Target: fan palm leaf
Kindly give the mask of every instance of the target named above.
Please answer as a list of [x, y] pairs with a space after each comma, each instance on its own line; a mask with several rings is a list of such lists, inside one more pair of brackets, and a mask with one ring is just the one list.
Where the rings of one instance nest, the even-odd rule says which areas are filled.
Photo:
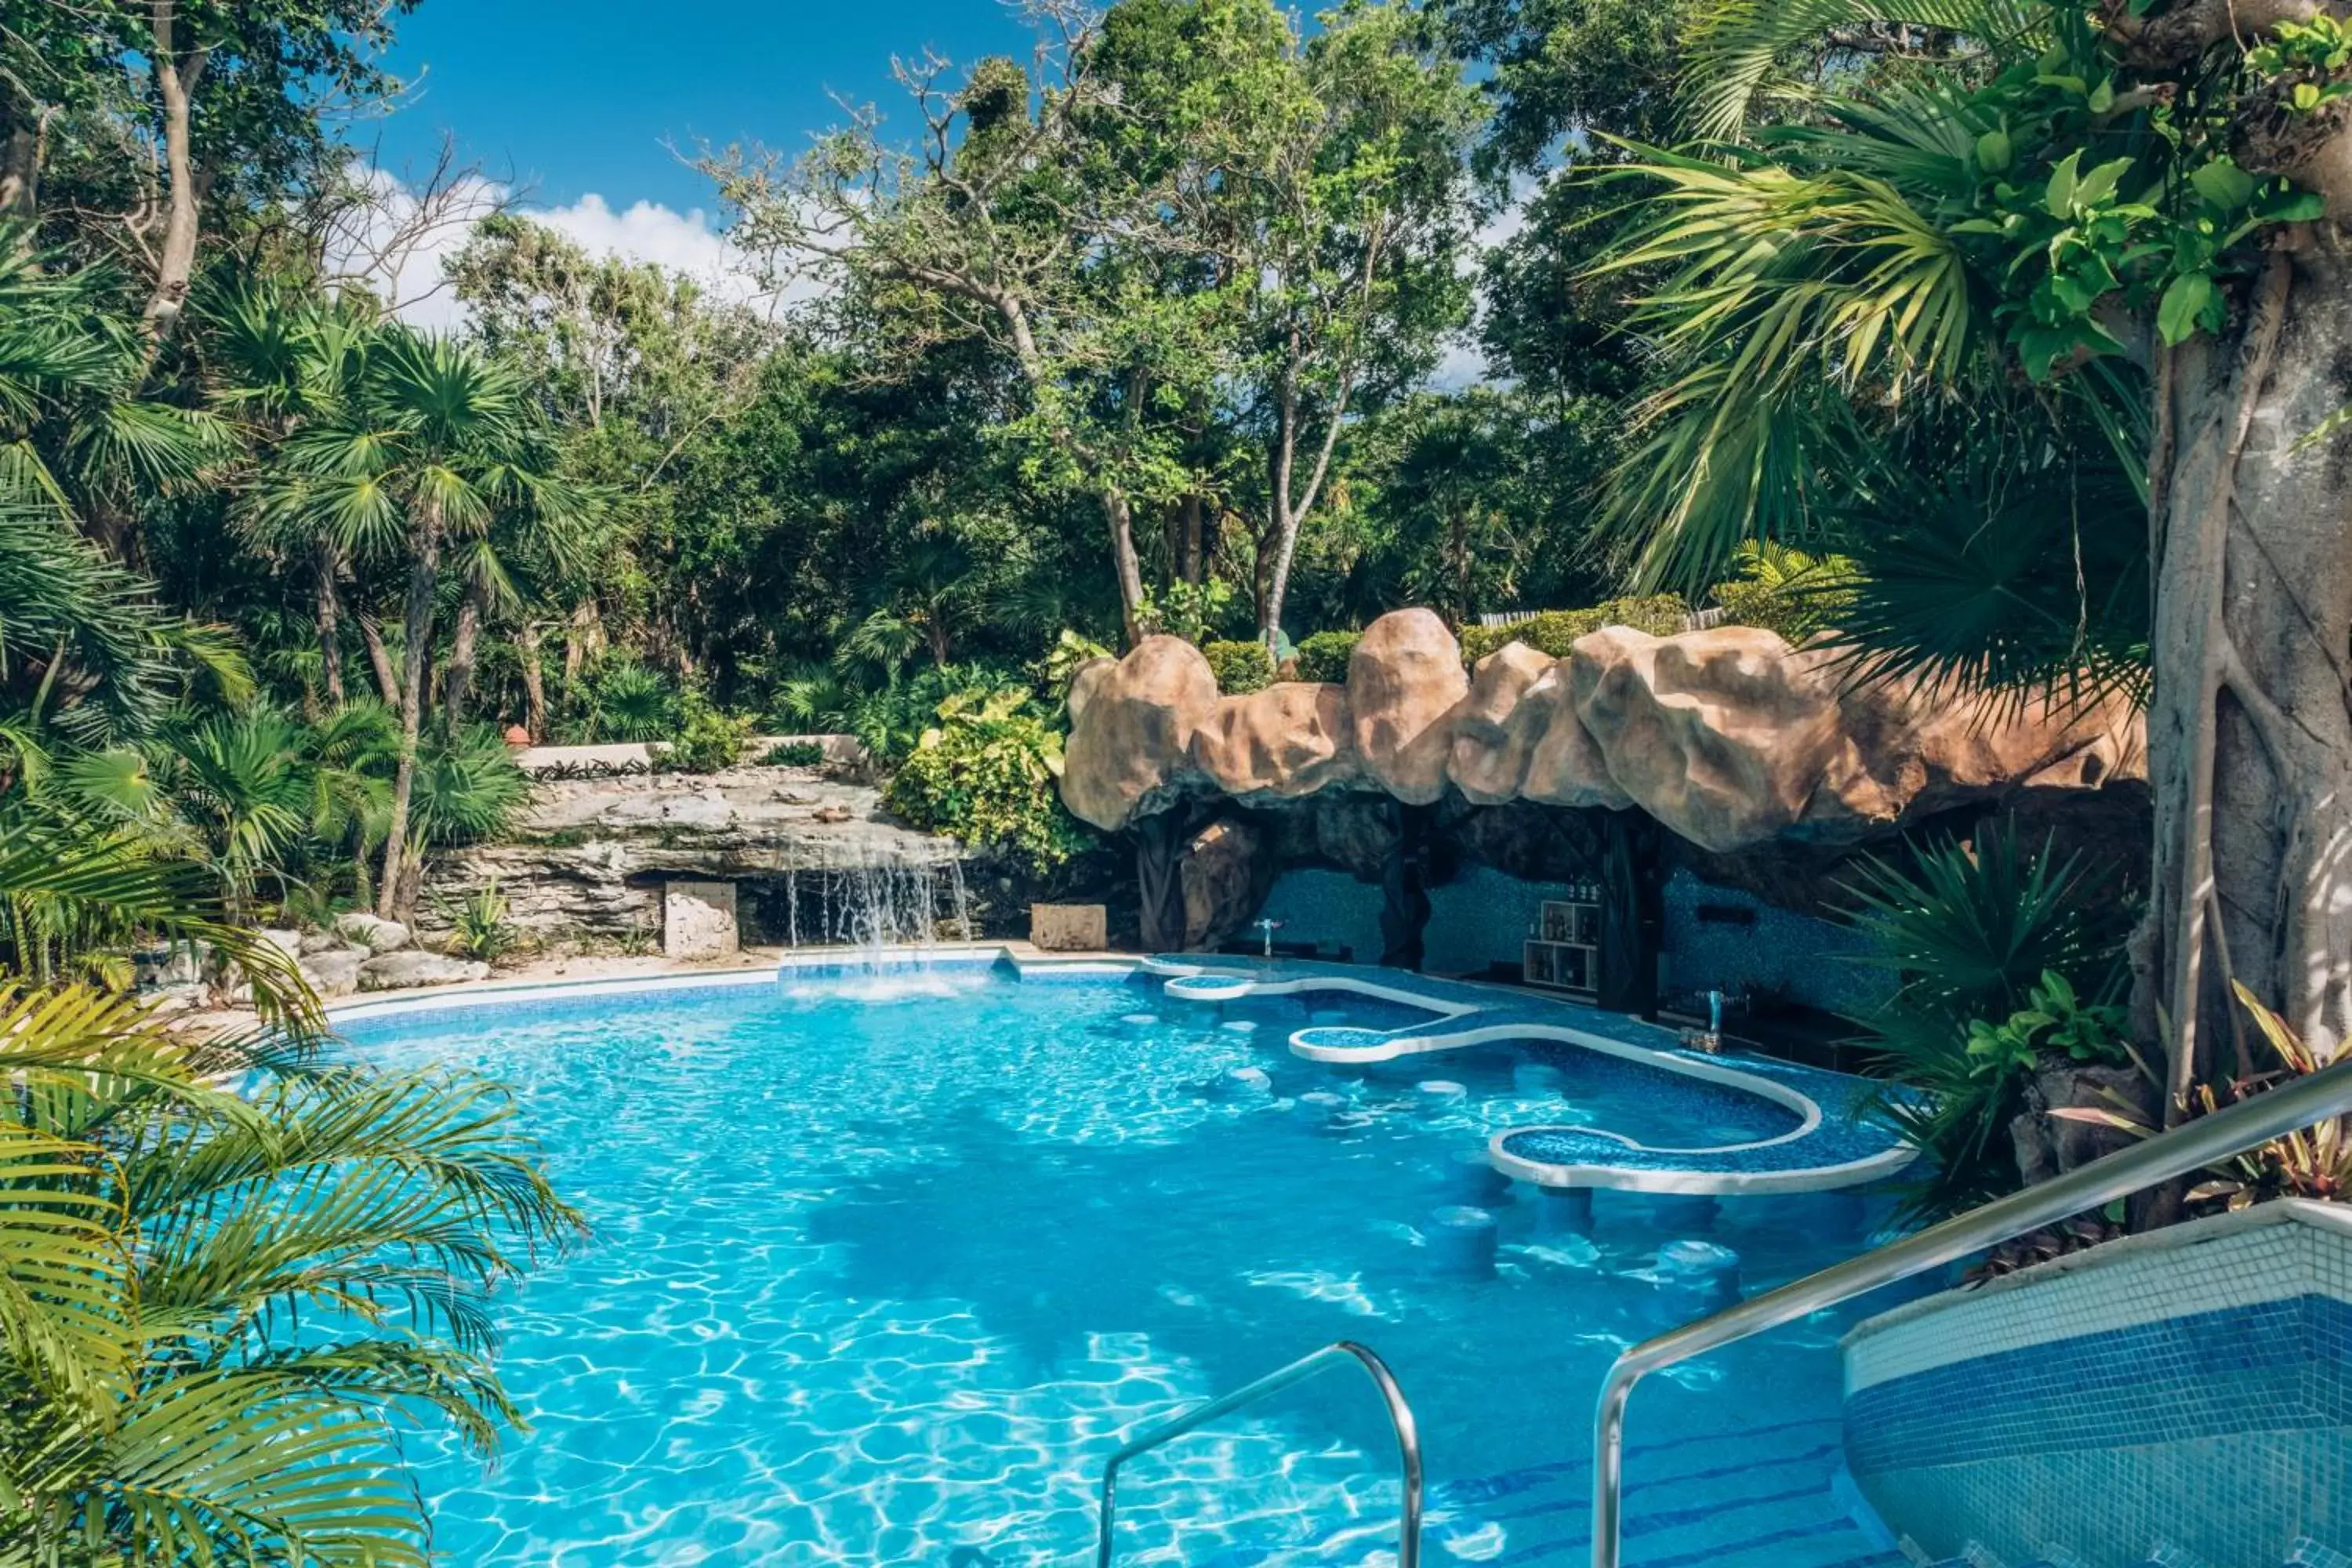
[[1888, 24], [1945, 30], [2005, 53], [2021, 50], [2038, 53], [2046, 41], [2047, 23], [2041, 7], [2011, 0], [1713, 0], [1696, 17], [1687, 46], [1684, 113], [1694, 136], [1728, 142], [1745, 130], [1757, 99], [1769, 89], [1790, 57], [1840, 31]]

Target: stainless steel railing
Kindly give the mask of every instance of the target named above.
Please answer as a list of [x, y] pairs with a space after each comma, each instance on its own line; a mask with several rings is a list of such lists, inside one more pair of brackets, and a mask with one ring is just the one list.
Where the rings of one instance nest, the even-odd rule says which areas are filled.
[[1113, 1560], [1117, 1477], [1121, 1467], [1130, 1459], [1193, 1431], [1242, 1406], [1298, 1384], [1344, 1360], [1361, 1366], [1381, 1394], [1397, 1440], [1402, 1489], [1397, 1568], [1418, 1568], [1423, 1499], [1423, 1468], [1415, 1420], [1410, 1406], [1386, 1364], [1368, 1346], [1339, 1340], [1232, 1392], [1198, 1406], [1132, 1439], [1111, 1456], [1104, 1469], [1100, 1496], [1097, 1568], [1108, 1568]]
[[1596, 1412], [1591, 1562], [1594, 1568], [1618, 1568], [1622, 1427], [1626, 1404], [1635, 1383], [1650, 1373], [1813, 1313], [2184, 1175], [2279, 1137], [2352, 1110], [2352, 1056], [2319, 1072], [2137, 1142], [2037, 1186], [1999, 1200], [1634, 1346], [1618, 1356], [1605, 1379]]

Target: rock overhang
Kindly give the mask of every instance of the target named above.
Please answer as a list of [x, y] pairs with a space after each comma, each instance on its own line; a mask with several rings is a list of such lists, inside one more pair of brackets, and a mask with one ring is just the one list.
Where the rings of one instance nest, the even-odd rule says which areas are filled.
[[1195, 796], [1263, 805], [1334, 792], [1368, 793], [1425, 805], [1454, 791], [1472, 804], [1640, 809], [1700, 848], [1727, 854], [1774, 842], [1853, 844], [1926, 816], [2029, 790], [2089, 791], [2146, 777], [2143, 721], [2134, 705], [2116, 694], [2084, 702], [1955, 692], [1904, 679], [1856, 682], [1833, 648], [1792, 647], [1769, 630], [1729, 626], [1660, 637], [1613, 626], [1581, 637], [1561, 659], [1513, 642], [1465, 671], [1454, 637], [1433, 612], [1418, 608], [1384, 615], [1364, 632], [1342, 684], [1277, 683], [1248, 695], [1221, 695], [1201, 651], [1173, 637], [1149, 637], [1120, 660], [1095, 660], [1074, 681], [1062, 797], [1076, 816], [1108, 832]]

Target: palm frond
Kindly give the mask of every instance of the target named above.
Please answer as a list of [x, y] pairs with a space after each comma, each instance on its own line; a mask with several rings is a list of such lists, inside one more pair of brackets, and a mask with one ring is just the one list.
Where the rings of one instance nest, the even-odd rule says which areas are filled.
[[1685, 75], [1685, 115], [1694, 136], [1711, 141], [1736, 141], [1747, 125], [1754, 103], [1794, 55], [1844, 31], [1894, 25], [1938, 29], [1964, 37], [1999, 53], [2038, 52], [2046, 45], [2047, 23], [2041, 7], [2011, 0], [1718, 0], [1700, 11], [1691, 29]]

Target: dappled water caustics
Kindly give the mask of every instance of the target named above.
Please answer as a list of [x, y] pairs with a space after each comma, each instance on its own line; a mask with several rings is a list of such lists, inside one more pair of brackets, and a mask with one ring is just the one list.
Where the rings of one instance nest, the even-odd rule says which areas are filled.
[[[1343, 1076], [1289, 1058], [1283, 1041], [1311, 1015], [1297, 1000], [1184, 1006], [1140, 979], [943, 978], [866, 980], [855, 997], [786, 986], [572, 1000], [355, 1025], [355, 1049], [383, 1060], [460, 1062], [509, 1079], [563, 1190], [588, 1212], [595, 1236], [507, 1300], [502, 1370], [531, 1425], [488, 1471], [436, 1432], [415, 1443], [449, 1564], [1039, 1564], [1087, 1560], [1100, 1464], [1124, 1436], [1337, 1337], [1362, 1339], [1390, 1361], [1421, 1416], [1431, 1481], [1427, 1561], [1575, 1563], [1586, 1548], [1591, 1399], [1612, 1354], [1705, 1304], [1661, 1283], [1657, 1249], [1705, 1223], [1669, 1203], [1602, 1193], [1590, 1236], [1527, 1188], [1494, 1201], [1503, 1246], [1492, 1276], [1449, 1274], [1426, 1239], [1433, 1210], [1479, 1196], [1478, 1151], [1493, 1130], [1534, 1120], [1588, 1121], [1661, 1143], [1776, 1134], [1787, 1113], [1738, 1096], [1661, 1095], [1649, 1069], [1554, 1047], [1538, 1072], [1507, 1049], [1404, 1065], [1390, 1076]], [[1838, 1320], [1822, 1319], [1653, 1381], [1637, 1398], [1630, 1435], [1627, 1562], [1787, 1568], [1888, 1563], [1835, 1503]], [[1134, 1464], [1122, 1489], [1122, 1563], [1374, 1563], [1393, 1562], [1394, 1448], [1369, 1387], [1341, 1372]], [[1750, 1289], [1823, 1264], [1861, 1245], [1851, 1202], [1794, 1198], [1726, 1201], [1708, 1238], [1738, 1252]], [[1330, 1021], [1398, 1025], [1381, 1003], [1347, 998]]]

